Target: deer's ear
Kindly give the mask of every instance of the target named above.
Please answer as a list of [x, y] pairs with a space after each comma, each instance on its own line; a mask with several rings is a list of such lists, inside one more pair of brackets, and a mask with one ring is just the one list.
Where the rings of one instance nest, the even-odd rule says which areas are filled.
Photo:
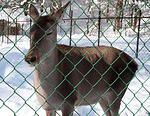
[[63, 17], [63, 13], [64, 15], [65, 10], [67, 7], [71, 2], [72, 1], [68, 1], [64, 6], [59, 9], [56, 13], [52, 14], [52, 16], [56, 18], [58, 20], [62, 19]]
[[39, 16], [39, 12], [38, 11], [32, 3], [29, 8], [29, 14], [31, 18], [32, 22], [36, 22], [36, 21]]

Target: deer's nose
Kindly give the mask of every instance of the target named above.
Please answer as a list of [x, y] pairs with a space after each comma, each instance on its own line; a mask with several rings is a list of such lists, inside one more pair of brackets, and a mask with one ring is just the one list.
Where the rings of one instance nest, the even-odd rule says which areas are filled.
[[37, 58], [35, 57], [26, 57], [25, 60], [27, 63], [31, 64], [35, 62]]

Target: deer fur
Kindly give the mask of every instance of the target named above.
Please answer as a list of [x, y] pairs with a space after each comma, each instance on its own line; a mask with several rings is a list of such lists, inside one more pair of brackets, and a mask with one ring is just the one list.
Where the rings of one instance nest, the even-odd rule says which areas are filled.
[[25, 58], [26, 62], [35, 67], [34, 76], [34, 85], [36, 92], [37, 97], [39, 102], [45, 111], [47, 116], [56, 115], [56, 110], [61, 110], [63, 116], [73, 116], [74, 106], [94, 104], [99, 102], [104, 111], [107, 116], [114, 116], [118, 115], [119, 110], [122, 97], [124, 96], [125, 92], [137, 69], [138, 65], [129, 55], [122, 51], [116, 48], [107, 46], [103, 46], [91, 47], [90, 46], [84, 47], [76, 47], [58, 44], [57, 43], [57, 27], [58, 21], [61, 17], [64, 12], [66, 7], [71, 3], [69, 2], [61, 8], [55, 13], [52, 15], [43, 16], [39, 16], [37, 9], [31, 4], [29, 9], [30, 15], [34, 24], [30, 30], [31, 38], [31, 42], [29, 51]]

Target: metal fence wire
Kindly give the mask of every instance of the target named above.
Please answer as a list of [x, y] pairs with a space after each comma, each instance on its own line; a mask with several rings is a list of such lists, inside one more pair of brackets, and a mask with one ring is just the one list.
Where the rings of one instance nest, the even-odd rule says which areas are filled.
[[[72, 114], [76, 116], [144, 116], [150, 116], [150, 34], [150, 0], [87, 0], [83, 1], [77, 0], [71, 0], [71, 2], [66, 8], [62, 7], [70, 0], [25, 0], [1, 0], [0, 3], [0, 84], [0, 116], [47, 116], [55, 115], [71, 116]], [[129, 77], [122, 78], [122, 75], [128, 75], [128, 70], [132, 76], [135, 71], [133, 79], [128, 79]], [[138, 69], [136, 70], [130, 66], [135, 61], [138, 65]], [[40, 54], [41, 58], [37, 65], [33, 62], [39, 60], [36, 54]], [[127, 63], [128, 57], [126, 53], [130, 55], [133, 59], [128, 62]], [[47, 15], [52, 18], [45, 18], [43, 21], [41, 17]], [[110, 69], [113, 73], [109, 76], [104, 76], [110, 73]], [[49, 42], [47, 40], [49, 37], [54, 38]], [[23, 60], [25, 60], [33, 66], [31, 67]], [[59, 16], [63, 10], [63, 18]], [[120, 105], [119, 112], [115, 111]], [[117, 56], [113, 56], [113, 52], [119, 55]], [[42, 47], [42, 41], [46, 45]], [[121, 105], [117, 102], [121, 99]], [[27, 56], [30, 57], [29, 61], [27, 61]], [[57, 43], [55, 38], [57, 33]], [[100, 71], [97, 67], [101, 66]], [[79, 106], [85, 104], [88, 106]], [[56, 21], [59, 17], [60, 21]], [[55, 52], [57, 48], [59, 52]], [[34, 58], [31, 54], [35, 54]], [[112, 83], [110, 80], [114, 78]], [[101, 89], [97, 89], [98, 85]], [[48, 25], [51, 25], [49, 29]], [[104, 46], [110, 46], [105, 48]], [[46, 56], [44, 53], [46, 50]], [[55, 28], [57, 24], [57, 29]], [[124, 62], [119, 62], [120, 60]]]

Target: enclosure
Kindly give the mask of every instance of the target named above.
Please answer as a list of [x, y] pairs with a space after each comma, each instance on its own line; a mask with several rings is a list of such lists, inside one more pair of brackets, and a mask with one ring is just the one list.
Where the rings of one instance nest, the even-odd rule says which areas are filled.
[[[77, 0], [71, 0], [71, 5], [67, 8], [63, 18], [63, 21], [59, 23], [58, 28], [57, 43], [62, 44], [74, 46], [99, 46], [103, 45], [112, 46], [122, 50], [130, 55], [138, 64], [138, 69], [125, 94], [122, 100], [121, 105], [119, 112], [120, 116], [150, 116], [150, 47], [150, 0], [87, 0], [83, 1]], [[27, 63], [25, 63], [24, 58], [29, 48], [30, 36], [29, 31], [33, 24], [30, 19], [30, 17], [28, 14], [28, 8], [32, 2], [40, 12], [41, 7], [41, 3], [44, 5], [43, 10], [39, 15], [44, 15], [51, 14], [67, 2], [69, 0], [59, 0], [62, 2], [60, 3], [54, 0], [47, 0], [44, 4], [38, 0], [34, 1], [30, 0], [25, 1], [21, 0], [1, 0], [0, 3], [0, 115], [9, 116], [44, 116], [45, 113], [41, 106], [38, 102], [35, 93], [35, 89], [33, 85], [33, 77], [34, 67], [29, 67]], [[74, 116], [104, 116], [105, 114], [99, 104], [99, 103], [91, 105], [75, 107]], [[56, 114], [61, 116], [61, 112], [59, 110]]]

